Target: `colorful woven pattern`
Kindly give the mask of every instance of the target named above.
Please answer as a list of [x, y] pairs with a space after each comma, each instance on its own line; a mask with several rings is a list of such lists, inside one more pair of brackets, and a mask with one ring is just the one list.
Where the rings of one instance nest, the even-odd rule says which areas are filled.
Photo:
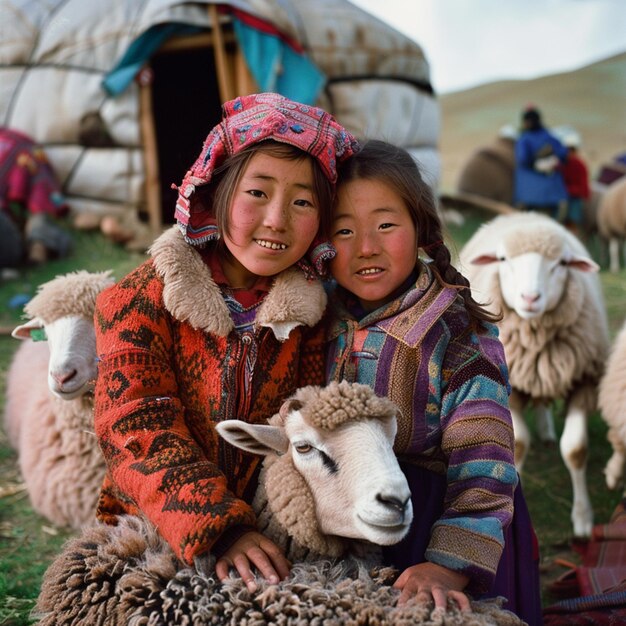
[[[255, 517], [248, 503], [255, 488], [255, 474], [260, 457], [238, 450], [219, 439], [213, 425], [222, 419], [237, 418], [253, 423], [263, 423], [280, 409], [281, 402], [301, 385], [323, 382], [322, 346], [304, 345], [303, 332], [296, 328], [283, 343], [276, 341], [269, 329], [248, 328], [244, 342], [239, 332], [221, 336], [200, 330], [171, 316], [163, 305], [164, 290], [177, 288], [160, 280], [150, 259], [101, 296], [96, 313], [96, 331], [100, 360], [96, 394], [95, 429], [110, 471], [101, 493], [97, 517], [108, 523], [115, 523], [118, 514], [143, 512], [182, 559], [191, 565], [193, 557], [210, 549], [216, 540], [232, 527], [255, 525]], [[200, 281], [186, 275], [179, 289], [188, 290], [192, 284], [205, 298]]]
[[511, 523], [513, 494], [517, 479], [513, 458], [513, 432], [508, 405], [508, 381], [503, 350], [494, 327], [479, 336], [472, 332], [465, 312], [454, 289], [441, 287], [424, 266], [414, 287], [392, 302], [359, 320], [355, 319], [337, 298], [333, 299], [335, 319], [328, 332], [333, 343], [328, 365], [330, 380], [344, 379], [373, 386], [377, 394], [391, 398], [401, 410], [394, 448], [399, 457], [439, 474], [447, 473], [447, 487], [441, 513], [431, 529], [426, 559], [465, 573], [472, 579], [472, 592], [486, 592], [491, 586], [503, 550], [503, 530]]
[[192, 208], [190, 200], [196, 188], [209, 182], [215, 169], [228, 157], [237, 153], [249, 146], [269, 139], [292, 145], [311, 155], [317, 160], [330, 181], [334, 183], [337, 177], [337, 163], [353, 154], [358, 146], [356, 139], [334, 119], [332, 115], [317, 107], [300, 104], [275, 93], [264, 93], [240, 97], [223, 105], [223, 120], [209, 133], [199, 157], [185, 176], [179, 190], [175, 216], [187, 241], [193, 244], [202, 244], [216, 234], [216, 226], [205, 208]]

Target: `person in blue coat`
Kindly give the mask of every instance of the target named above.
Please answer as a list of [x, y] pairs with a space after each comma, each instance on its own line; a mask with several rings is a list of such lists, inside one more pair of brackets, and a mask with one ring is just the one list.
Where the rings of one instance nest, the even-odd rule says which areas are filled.
[[522, 130], [515, 146], [514, 204], [522, 210], [543, 212], [560, 221], [565, 215], [567, 200], [567, 190], [559, 167], [567, 159], [567, 150], [560, 141], [543, 126], [540, 111], [533, 107], [525, 110], [522, 114]]

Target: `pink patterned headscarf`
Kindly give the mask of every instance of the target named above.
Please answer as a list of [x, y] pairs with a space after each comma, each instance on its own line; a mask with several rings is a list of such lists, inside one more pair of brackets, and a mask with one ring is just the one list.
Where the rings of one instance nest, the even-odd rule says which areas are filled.
[[[223, 120], [207, 135], [201, 154], [187, 173], [178, 189], [175, 217], [186, 241], [193, 245], [201, 245], [218, 237], [217, 225], [213, 213], [206, 207], [197, 206], [192, 200], [196, 187], [210, 183], [213, 172], [225, 159], [249, 146], [269, 139], [294, 146], [309, 154], [316, 159], [332, 184], [337, 180], [337, 164], [358, 150], [358, 141], [328, 113], [320, 108], [295, 102], [275, 93], [263, 93], [239, 97], [223, 104]], [[324, 275], [323, 262], [334, 256], [334, 251], [328, 242], [316, 241], [309, 250], [309, 259], [318, 273]]]

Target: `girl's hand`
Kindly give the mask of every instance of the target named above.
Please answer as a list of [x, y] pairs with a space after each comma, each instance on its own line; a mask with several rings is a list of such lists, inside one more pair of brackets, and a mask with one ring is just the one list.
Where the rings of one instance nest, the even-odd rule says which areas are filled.
[[255, 531], [251, 531], [241, 536], [222, 556], [217, 562], [215, 568], [216, 574], [222, 583], [228, 576], [229, 569], [233, 567], [237, 570], [250, 592], [256, 591], [257, 587], [252, 567], [271, 584], [275, 584], [287, 577], [291, 568], [291, 564], [285, 557], [279, 547], [263, 535]]
[[465, 575], [430, 562], [425, 562], [407, 568], [394, 583], [393, 587], [402, 590], [398, 601], [399, 605], [405, 604], [409, 599], [415, 596], [419, 602], [425, 604], [434, 601], [435, 608], [439, 607], [446, 608], [448, 599], [454, 599], [461, 610], [466, 611], [470, 610], [469, 600], [463, 591], [470, 579]]

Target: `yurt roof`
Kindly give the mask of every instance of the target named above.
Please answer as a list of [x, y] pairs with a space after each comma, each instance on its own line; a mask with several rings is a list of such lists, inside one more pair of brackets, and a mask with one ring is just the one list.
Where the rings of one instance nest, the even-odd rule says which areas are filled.
[[[315, 103], [325, 107], [356, 134], [371, 135], [375, 131], [382, 138], [407, 146], [423, 146], [426, 155], [435, 152], [439, 129], [438, 111], [431, 88], [428, 64], [420, 45], [346, 0], [229, 0], [224, 2], [161, 0], [108, 0], [104, 3], [81, 0], [4, 0], [0, 4], [0, 125], [24, 132], [44, 147], [75, 210], [106, 210], [109, 205], [139, 206], [144, 200], [145, 139], [140, 126], [138, 67], [169, 37], [196, 29], [211, 30], [219, 8], [219, 23], [241, 23], [275, 37], [310, 61], [323, 78]], [[81, 141], [81, 124], [94, 112], [102, 119], [109, 141], [95, 150]], [[242, 43], [238, 30], [236, 40], [255, 79], [255, 64], [262, 60]], [[278, 55], [271, 68], [280, 80], [289, 68]], [[206, 69], [193, 67], [191, 82], [206, 80]], [[122, 76], [120, 92], [111, 94], [107, 81]], [[194, 86], [181, 82], [178, 95]]]

